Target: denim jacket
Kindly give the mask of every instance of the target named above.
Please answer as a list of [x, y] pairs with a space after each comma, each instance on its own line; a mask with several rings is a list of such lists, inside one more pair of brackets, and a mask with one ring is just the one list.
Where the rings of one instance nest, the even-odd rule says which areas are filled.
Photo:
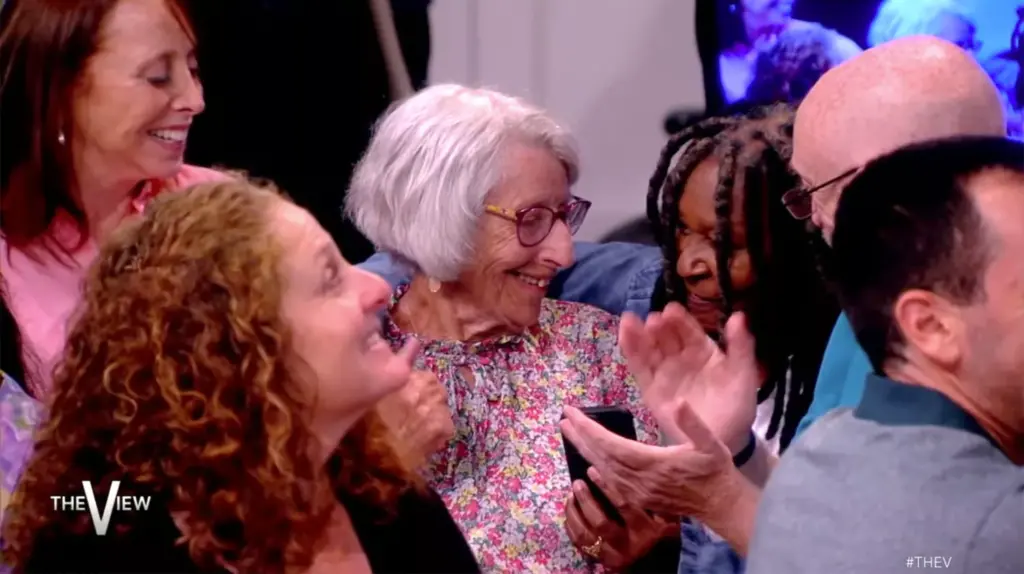
[[[574, 244], [575, 263], [558, 273], [549, 287], [548, 297], [593, 305], [615, 315], [630, 312], [644, 319], [650, 311], [655, 284], [663, 269], [663, 257], [660, 249], [652, 246], [627, 243], [598, 243], [578, 242]], [[699, 523], [687, 520], [682, 525], [683, 548], [678, 574], [733, 574], [743, 572], [743, 561], [726, 542], [712, 538]], [[393, 288], [410, 279], [410, 272], [392, 257], [379, 253], [358, 266], [384, 278]]]

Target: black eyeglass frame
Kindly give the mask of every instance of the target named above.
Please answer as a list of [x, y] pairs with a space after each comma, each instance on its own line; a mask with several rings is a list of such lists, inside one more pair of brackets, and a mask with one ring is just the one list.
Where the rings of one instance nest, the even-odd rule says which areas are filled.
[[847, 170], [821, 184], [808, 188], [801, 186], [790, 190], [784, 193], [781, 199], [782, 202], [791, 216], [798, 220], [804, 220], [810, 217], [812, 213], [810, 201], [811, 195], [819, 191], [843, 180], [857, 173], [862, 168], [858, 167], [854, 167]]

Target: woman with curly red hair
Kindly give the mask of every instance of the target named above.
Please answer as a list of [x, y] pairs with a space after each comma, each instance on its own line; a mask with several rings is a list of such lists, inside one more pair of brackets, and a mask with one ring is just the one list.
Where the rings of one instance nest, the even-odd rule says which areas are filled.
[[[381, 280], [346, 263], [330, 237], [308, 213], [269, 190], [239, 181], [206, 184], [155, 199], [142, 218], [115, 232], [90, 272], [82, 303], [55, 376], [52, 407], [7, 513], [4, 554], [16, 571], [249, 572], [476, 572], [476, 561], [440, 499], [406, 469], [373, 407], [379, 399], [408, 383], [415, 346], [394, 353], [380, 337], [378, 313], [387, 303], [390, 288]], [[149, 509], [114, 513], [106, 537], [94, 534], [88, 512], [55, 511], [52, 497], [81, 495], [88, 479], [98, 500], [105, 500], [113, 481], [121, 481], [117, 495], [151, 496]]]

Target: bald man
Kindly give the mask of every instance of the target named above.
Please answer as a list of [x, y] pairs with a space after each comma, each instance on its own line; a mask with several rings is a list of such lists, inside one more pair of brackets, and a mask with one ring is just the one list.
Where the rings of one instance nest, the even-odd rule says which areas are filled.
[[[794, 152], [791, 166], [801, 175], [811, 204], [812, 220], [828, 242], [832, 236], [834, 212], [843, 186], [870, 160], [910, 143], [958, 135], [1005, 135], [1006, 124], [998, 91], [973, 57], [951, 43], [929, 36], [912, 36], [879, 45], [829, 71], [816, 84], [799, 107], [794, 128]], [[819, 373], [812, 404], [797, 433], [801, 433], [822, 415], [835, 408], [857, 406], [871, 365], [855, 339], [846, 315], [840, 317], [833, 331]]]
[[833, 244], [834, 278], [841, 300], [874, 367], [857, 407], [832, 410], [812, 426], [780, 459], [761, 495], [748, 556], [747, 574], [847, 574], [900, 572], [910, 568], [942, 569], [961, 574], [1021, 574], [1024, 570], [1024, 363], [1024, 233], [1019, 222], [1024, 211], [1024, 144], [1002, 137], [958, 137], [913, 144], [869, 162], [845, 189], [837, 210]]

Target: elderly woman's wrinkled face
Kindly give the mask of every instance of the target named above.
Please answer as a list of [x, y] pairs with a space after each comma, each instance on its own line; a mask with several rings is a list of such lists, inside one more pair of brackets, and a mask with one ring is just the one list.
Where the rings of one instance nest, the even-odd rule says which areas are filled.
[[[516, 331], [536, 324], [540, 311], [540, 306], [550, 282], [558, 271], [573, 263], [572, 235], [566, 223], [558, 219], [543, 241], [531, 247], [524, 247], [517, 237], [517, 223], [500, 217], [484, 215], [480, 221], [480, 233], [474, 262], [461, 280], [488, 314]], [[549, 152], [541, 148], [527, 145], [514, 145], [507, 154], [503, 180], [487, 198], [488, 204], [513, 212], [533, 206], [544, 206], [557, 210], [571, 200], [567, 173], [562, 163]]]
[[98, 50], [90, 60], [74, 93], [72, 127], [67, 133], [67, 144], [72, 146], [77, 168], [101, 174], [108, 183], [172, 177], [182, 164], [186, 138], [193, 117], [204, 109], [204, 105], [191, 32], [185, 29], [166, 0], [122, 0], [111, 11], [101, 29]]
[[395, 354], [380, 335], [381, 324], [378, 314], [385, 306], [390, 293], [388, 284], [375, 275], [363, 271], [346, 262], [330, 236], [308, 212], [282, 199], [272, 213], [272, 228], [283, 247], [282, 272], [283, 285], [282, 314], [290, 329], [295, 352], [303, 366], [302, 373], [310, 372], [315, 380], [305, 377], [303, 381], [315, 402], [316, 416], [360, 416], [384, 396], [400, 388], [409, 378], [410, 368], [407, 362]]

